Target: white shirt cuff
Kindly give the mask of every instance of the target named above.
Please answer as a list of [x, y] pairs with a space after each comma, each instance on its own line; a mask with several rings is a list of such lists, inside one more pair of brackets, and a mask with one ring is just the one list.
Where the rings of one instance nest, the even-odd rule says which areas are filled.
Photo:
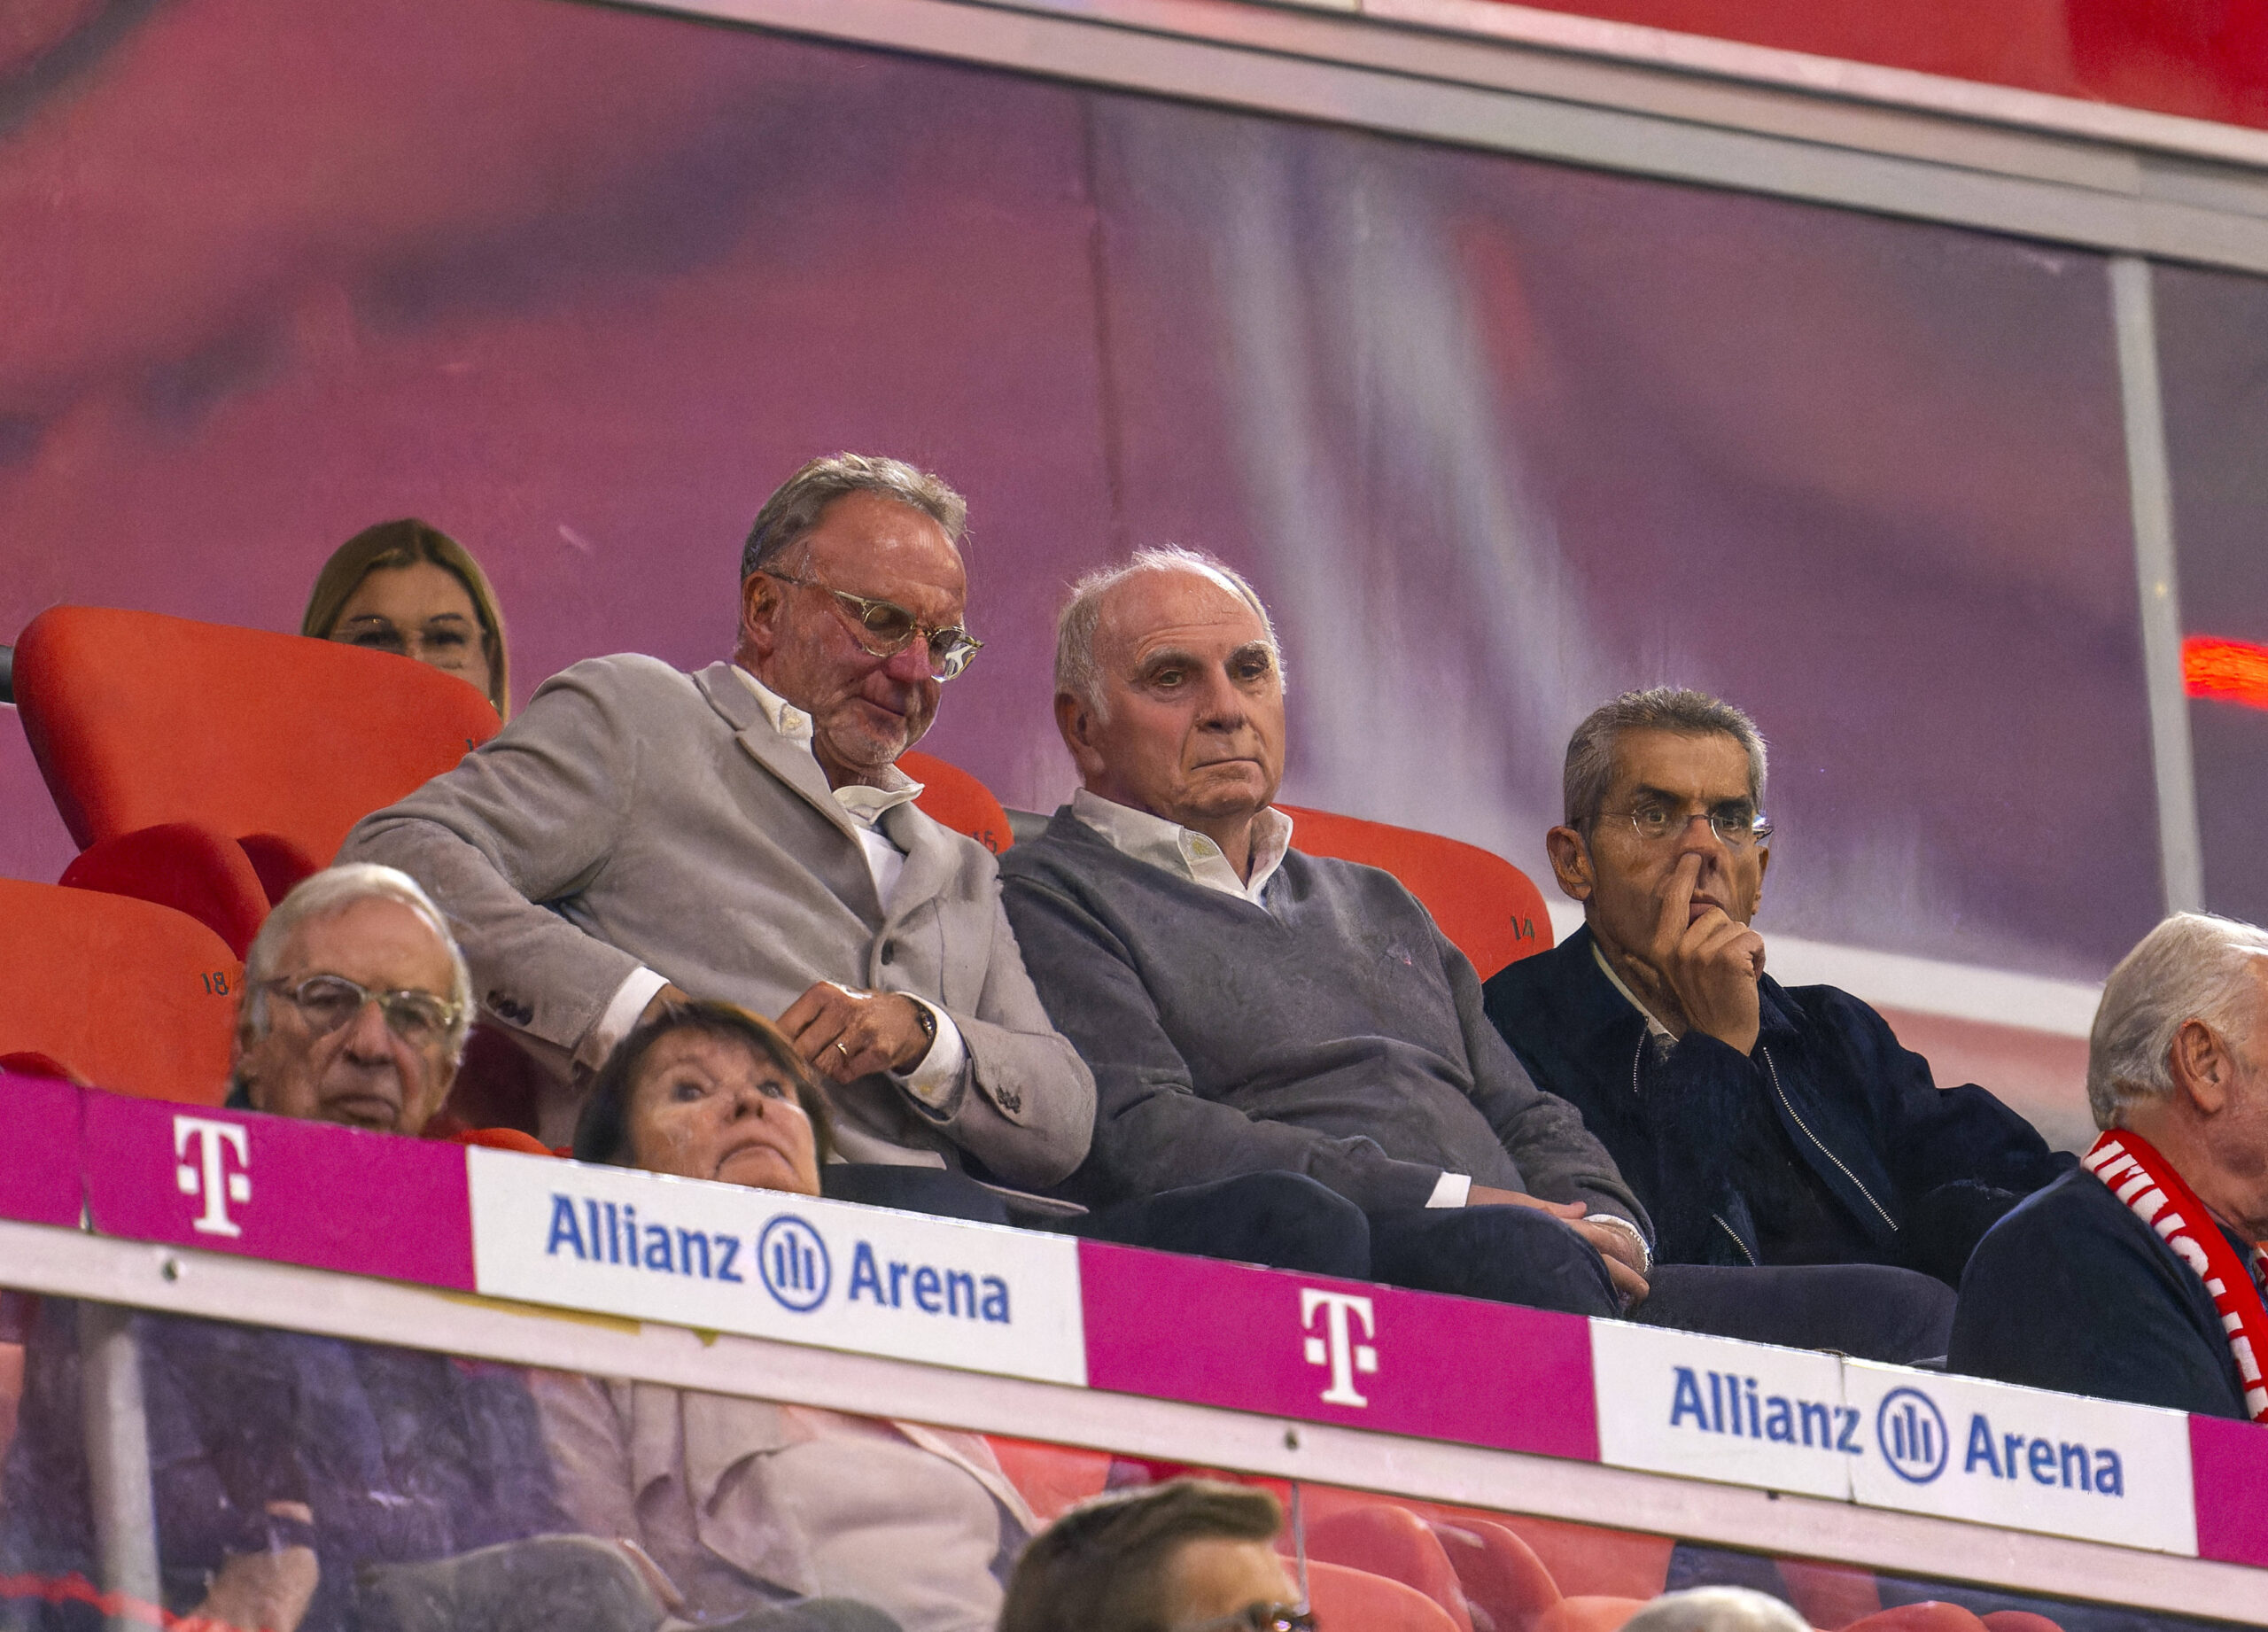
[[1649, 1273], [1653, 1266], [1651, 1250], [1642, 1232], [1631, 1222], [1616, 1215], [1601, 1212], [1587, 1214], [1585, 1222], [1612, 1228], [1626, 1233], [1638, 1245], [1641, 1257], [1640, 1273]]
[[596, 1022], [586, 1031], [574, 1052], [574, 1061], [594, 1071], [602, 1067], [617, 1045], [636, 1026], [647, 1005], [668, 983], [665, 976], [641, 967], [626, 977]]
[[1433, 1191], [1425, 1205], [1428, 1208], [1461, 1208], [1467, 1206], [1472, 1182], [1471, 1176], [1444, 1172], [1439, 1177]]
[[942, 1112], [949, 1107], [961, 1079], [967, 1058], [966, 1042], [951, 1017], [936, 1006], [917, 997], [912, 999], [929, 1013], [936, 1024], [936, 1034], [925, 1055], [910, 1071], [891, 1073], [911, 1095], [928, 1107]]

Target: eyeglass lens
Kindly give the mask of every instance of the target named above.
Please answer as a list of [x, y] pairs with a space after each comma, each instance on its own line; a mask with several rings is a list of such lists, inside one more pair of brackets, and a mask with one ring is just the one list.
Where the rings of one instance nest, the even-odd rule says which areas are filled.
[[[1771, 825], [1744, 804], [1722, 806], [1704, 813], [1714, 835], [1728, 847], [1740, 848], [1762, 842], [1772, 833]], [[1685, 830], [1693, 816], [1663, 804], [1646, 804], [1634, 809], [1629, 814], [1634, 828], [1643, 839], [1654, 840], [1667, 838]]]
[[449, 1021], [449, 1006], [434, 994], [415, 991], [375, 992], [341, 976], [316, 975], [284, 989], [318, 1036], [328, 1035], [353, 1022], [367, 1001], [377, 1001], [390, 1030], [404, 1042], [423, 1046], [445, 1033]]
[[850, 609], [863, 630], [876, 640], [868, 649], [877, 655], [893, 654], [908, 645], [917, 633], [926, 633], [934, 677], [949, 680], [961, 672], [979, 645], [959, 626], [925, 630], [910, 610], [890, 602], [851, 596], [838, 590], [835, 595]]

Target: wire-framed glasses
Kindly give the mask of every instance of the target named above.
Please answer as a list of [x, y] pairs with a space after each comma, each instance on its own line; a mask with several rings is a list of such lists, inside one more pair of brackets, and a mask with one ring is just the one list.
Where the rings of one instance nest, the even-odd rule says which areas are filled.
[[1317, 1621], [1312, 1608], [1307, 1604], [1254, 1603], [1229, 1615], [1175, 1628], [1175, 1632], [1317, 1632]]
[[925, 639], [931, 676], [942, 683], [960, 674], [983, 644], [960, 626], [935, 626], [920, 624], [913, 611], [894, 602], [842, 591], [820, 581], [771, 571], [767, 574], [784, 584], [820, 588], [832, 595], [843, 609], [862, 648], [874, 657], [890, 657], [905, 649], [918, 634]]
[[1595, 820], [1627, 820], [1641, 841], [1656, 843], [1683, 834], [1694, 820], [1705, 820], [1715, 835], [1728, 849], [1742, 850], [1767, 843], [1775, 830], [1772, 822], [1744, 801], [1730, 801], [1703, 811], [1690, 811], [1660, 801], [1643, 801], [1627, 812], [1602, 812]]
[[315, 1037], [329, 1036], [354, 1021], [367, 1003], [377, 1002], [390, 1031], [403, 1042], [422, 1049], [443, 1039], [458, 1016], [458, 1006], [433, 993], [416, 990], [375, 991], [338, 975], [317, 974], [295, 981], [275, 979], [264, 983], [265, 987], [283, 996], [296, 1007]]

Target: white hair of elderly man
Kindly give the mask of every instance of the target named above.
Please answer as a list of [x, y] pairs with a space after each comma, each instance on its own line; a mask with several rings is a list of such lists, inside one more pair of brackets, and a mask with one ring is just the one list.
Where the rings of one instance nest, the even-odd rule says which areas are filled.
[[1782, 1600], [1751, 1589], [1714, 1585], [1678, 1591], [1658, 1597], [1625, 1622], [1621, 1632], [1812, 1632], [1806, 1619]]

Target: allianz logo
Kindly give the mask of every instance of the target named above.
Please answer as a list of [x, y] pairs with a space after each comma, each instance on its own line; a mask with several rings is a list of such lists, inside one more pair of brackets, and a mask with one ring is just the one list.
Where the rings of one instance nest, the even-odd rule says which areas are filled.
[[1870, 1426], [1859, 1408], [1765, 1392], [1756, 1378], [1681, 1365], [1674, 1367], [1668, 1425], [1674, 1430], [1733, 1436], [1850, 1457], [1865, 1457], [1869, 1442], [1893, 1474], [1910, 1484], [1929, 1485], [1950, 1473], [1958, 1478], [2026, 1483], [2116, 1498], [2124, 1496], [2123, 1459], [2116, 1449], [1998, 1428], [1984, 1411], [1972, 1411], [1957, 1434], [1928, 1390], [1910, 1385], [1891, 1389], [1876, 1405]]
[[[827, 1303], [837, 1283], [834, 1256], [821, 1232], [796, 1213], [775, 1214], [751, 1240], [731, 1232], [694, 1230], [640, 1216], [634, 1205], [553, 1193], [546, 1255], [677, 1278], [748, 1285], [751, 1276], [781, 1307], [797, 1314], [815, 1312]], [[839, 1302], [989, 1324], [1013, 1325], [1010, 1288], [1000, 1276], [889, 1257], [862, 1238], [853, 1243]]]

